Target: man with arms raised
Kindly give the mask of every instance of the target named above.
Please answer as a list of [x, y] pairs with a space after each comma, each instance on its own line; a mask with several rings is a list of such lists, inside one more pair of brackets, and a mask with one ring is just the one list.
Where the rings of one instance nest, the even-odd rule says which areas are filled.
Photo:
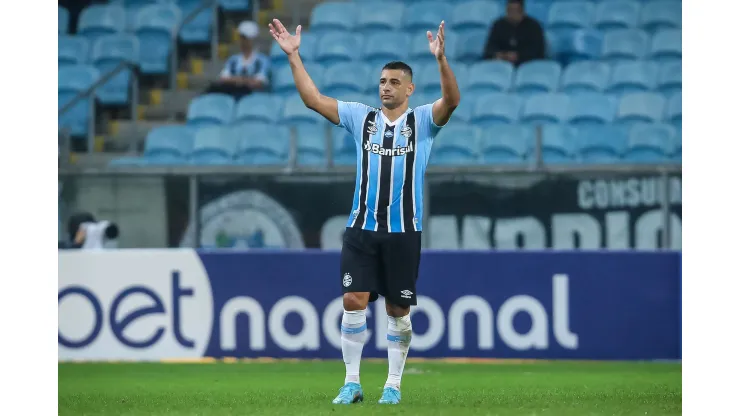
[[347, 404], [363, 401], [359, 372], [362, 349], [367, 338], [366, 307], [381, 295], [385, 298], [388, 317], [388, 349], [389, 371], [387, 380], [379, 403], [398, 404], [401, 398], [400, 390], [401, 378], [412, 335], [409, 306], [416, 305], [416, 284], [420, 258], [423, 203], [423, 180], [434, 137], [447, 122], [460, 101], [460, 93], [453, 73], [445, 57], [444, 22], [440, 24], [435, 38], [427, 31], [430, 51], [437, 59], [441, 77], [442, 97], [433, 103], [410, 109], [407, 101], [414, 91], [412, 68], [402, 62], [390, 62], [382, 70], [379, 81], [380, 110], [360, 103], [338, 101], [320, 93], [304, 67], [298, 52], [301, 39], [301, 26], [297, 27], [295, 35], [290, 35], [281, 22], [274, 18], [269, 31], [287, 55], [298, 91], [305, 105], [349, 132], [356, 141], [358, 158], [356, 184], [352, 210], [343, 239], [340, 267], [344, 311], [341, 326], [341, 342], [346, 371], [345, 383], [332, 403]]

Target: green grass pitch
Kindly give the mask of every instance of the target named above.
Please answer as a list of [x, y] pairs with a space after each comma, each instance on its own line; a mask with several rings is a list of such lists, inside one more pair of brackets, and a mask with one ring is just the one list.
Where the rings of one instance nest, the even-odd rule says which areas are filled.
[[408, 362], [402, 384], [402, 402], [399, 406], [377, 405], [387, 372], [386, 363], [375, 361], [362, 363], [361, 375], [366, 402], [349, 406], [331, 405], [344, 379], [344, 364], [340, 361], [306, 361], [302, 362], [180, 364], [140, 363], [83, 364], [59, 363], [59, 415], [338, 415], [342, 414], [355, 415], [528, 415], [572, 416], [587, 415], [681, 415], [681, 363], [572, 362], [478, 363]]

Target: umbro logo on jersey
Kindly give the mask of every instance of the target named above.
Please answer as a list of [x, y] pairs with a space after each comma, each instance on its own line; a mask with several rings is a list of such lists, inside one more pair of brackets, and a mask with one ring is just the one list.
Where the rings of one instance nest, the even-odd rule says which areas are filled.
[[375, 143], [365, 142], [364, 146], [364, 150], [382, 156], [392, 156], [392, 157], [405, 155], [414, 151], [414, 144], [413, 142], [408, 145], [404, 147], [398, 146], [394, 148], [384, 148], [379, 144]]
[[368, 121], [368, 125], [367, 132], [369, 135], [373, 135], [377, 133], [378, 131], [378, 129], [375, 122], [373, 121]]

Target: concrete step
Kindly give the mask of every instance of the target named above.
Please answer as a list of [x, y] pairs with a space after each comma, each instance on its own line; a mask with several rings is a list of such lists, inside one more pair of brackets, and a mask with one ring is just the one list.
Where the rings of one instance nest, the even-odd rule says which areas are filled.
[[107, 148], [123, 151], [127, 151], [133, 149], [141, 149], [147, 134], [153, 129], [160, 126], [175, 124], [173, 121], [149, 120], [142, 120], [135, 122], [128, 120], [117, 120], [109, 123], [109, 133], [105, 138], [105, 144]]
[[186, 115], [188, 106], [191, 100], [202, 93], [202, 90], [188, 89], [174, 91], [168, 90], [161, 91], [161, 103], [158, 105], [148, 105], [143, 111], [143, 119], [152, 121], [173, 119], [181, 119]]

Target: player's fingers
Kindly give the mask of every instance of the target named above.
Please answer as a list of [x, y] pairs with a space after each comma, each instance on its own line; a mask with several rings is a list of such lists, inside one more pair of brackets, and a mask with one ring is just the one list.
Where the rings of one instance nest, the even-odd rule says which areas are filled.
[[302, 26], [300, 25], [298, 25], [296, 29], [296, 36], [300, 36], [302, 30]]
[[277, 33], [279, 34], [285, 31], [285, 27], [279, 19], [273, 19], [273, 22], [275, 26], [277, 29]]
[[429, 31], [427, 31], [427, 39], [428, 39], [430, 43], [431, 42], [433, 41], [432, 33]]

